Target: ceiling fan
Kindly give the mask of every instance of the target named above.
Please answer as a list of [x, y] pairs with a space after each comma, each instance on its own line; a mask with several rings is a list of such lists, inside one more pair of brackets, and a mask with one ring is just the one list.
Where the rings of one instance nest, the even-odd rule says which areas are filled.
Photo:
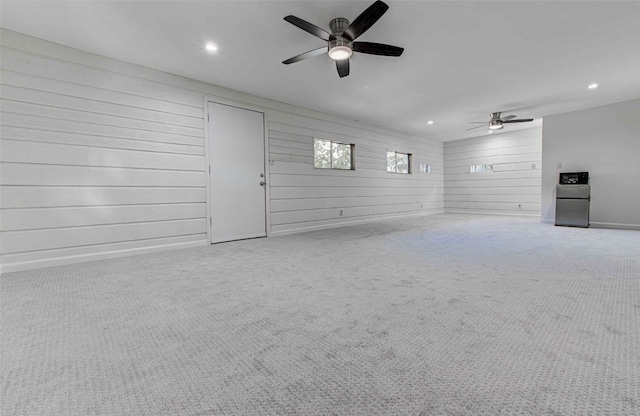
[[335, 60], [338, 74], [341, 78], [349, 75], [349, 59], [354, 51], [367, 54], [398, 57], [403, 53], [404, 49], [400, 47], [377, 43], [354, 41], [376, 23], [388, 9], [388, 5], [381, 1], [376, 1], [363, 12], [351, 23], [345, 18], [335, 18], [329, 23], [330, 33], [321, 28], [292, 15], [286, 16], [284, 20], [313, 35], [327, 42], [326, 46], [306, 52], [283, 61], [283, 64], [291, 64], [312, 57], [327, 53], [331, 59]]
[[[501, 117], [501, 112], [495, 112], [491, 113], [489, 123], [489, 129], [494, 130], [498, 130], [503, 128], [503, 124], [529, 122], [533, 121], [533, 118], [525, 119], [516, 119], [517, 115], [510, 115]], [[469, 122], [475, 124], [484, 124], [464, 130], [467, 131], [483, 127], [487, 122], [484, 121], [480, 122]]]

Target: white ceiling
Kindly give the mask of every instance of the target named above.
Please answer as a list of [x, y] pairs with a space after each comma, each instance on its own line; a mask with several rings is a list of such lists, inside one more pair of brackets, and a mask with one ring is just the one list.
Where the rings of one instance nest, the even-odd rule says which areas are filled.
[[[333, 62], [325, 55], [286, 66], [280, 62], [300, 53], [323, 46], [323, 41], [282, 20], [290, 13], [327, 30], [330, 19], [343, 16], [351, 21], [374, 1], [22, 1], [1, 0], [1, 27], [69, 46], [264, 97], [424, 137], [447, 141], [487, 134], [484, 128], [465, 133], [470, 121], [488, 120], [490, 111], [502, 111], [529, 119], [640, 98], [640, 2], [586, 1], [508, 1], [386, 1], [391, 9], [358, 40], [404, 46], [406, 52], [398, 58], [353, 54], [350, 77], [339, 79]], [[203, 48], [205, 40], [219, 44], [219, 52], [209, 55]], [[507, 126], [504, 130], [531, 127], [525, 123]], [[595, 90], [586, 89], [594, 81], [601, 86]]]

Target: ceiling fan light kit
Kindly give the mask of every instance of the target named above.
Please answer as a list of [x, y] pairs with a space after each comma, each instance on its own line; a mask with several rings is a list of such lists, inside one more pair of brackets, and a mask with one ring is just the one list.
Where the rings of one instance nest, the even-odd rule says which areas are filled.
[[332, 46], [329, 50], [328, 54], [331, 59], [337, 61], [345, 60], [350, 58], [352, 54], [352, 49], [347, 46], [340, 45]]
[[405, 49], [395, 46], [369, 42], [356, 42], [355, 40], [377, 22], [389, 8], [384, 2], [378, 0], [370, 6], [351, 23], [345, 18], [340, 17], [334, 19], [329, 23], [330, 33], [321, 28], [292, 15], [286, 16], [284, 20], [313, 35], [327, 42], [327, 46], [312, 50], [283, 61], [283, 64], [291, 64], [299, 61], [326, 53], [332, 60], [336, 61], [336, 66], [338, 73], [341, 78], [349, 75], [349, 59], [354, 52], [383, 56], [399, 57]]

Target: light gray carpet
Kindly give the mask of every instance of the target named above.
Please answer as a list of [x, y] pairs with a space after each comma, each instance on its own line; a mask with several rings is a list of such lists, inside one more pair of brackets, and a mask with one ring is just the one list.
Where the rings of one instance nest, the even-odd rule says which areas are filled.
[[200, 248], [9, 274], [1, 277], [2, 359], [0, 375], [3, 416], [20, 415], [640, 415], [640, 231], [558, 228], [533, 219], [453, 215], [443, 215], [355, 226], [283, 237], [235, 242]]

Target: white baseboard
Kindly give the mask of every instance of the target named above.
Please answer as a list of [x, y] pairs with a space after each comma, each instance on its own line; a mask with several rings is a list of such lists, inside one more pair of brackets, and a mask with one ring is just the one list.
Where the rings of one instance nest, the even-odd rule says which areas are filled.
[[[635, 230], [640, 230], [640, 225], [638, 224], [611, 223], [603, 222], [590, 222], [589, 227], [591, 228], [612, 229]], [[554, 225], [556, 220], [545, 219], [540, 220], [542, 223]]]
[[277, 231], [269, 233], [269, 237], [281, 236], [301, 233], [321, 230], [338, 228], [347, 226], [351, 226], [366, 223], [397, 219], [423, 216], [438, 215], [444, 214], [444, 211], [430, 211], [428, 212], [423, 212], [407, 214], [390, 215], [382, 217], [368, 218], [359, 219], [335, 223], [303, 227], [281, 231]]
[[152, 246], [102, 252], [78, 255], [52, 258], [21, 262], [9, 263], [0, 265], [0, 274], [34, 269], [72, 264], [129, 256], [152, 253], [170, 250], [189, 248], [204, 246], [208, 244], [205, 239], [200, 241], [196, 241], [176, 243]]
[[538, 213], [527, 213], [505, 212], [478, 211], [462, 210], [456, 210], [446, 209], [445, 213], [463, 214], [486, 215], [514, 216], [519, 217], [538, 217], [541, 215]]
[[590, 227], [595, 228], [617, 229], [634, 230], [640, 230], [640, 224], [631, 224], [617, 223], [595, 222], [590, 222]]

